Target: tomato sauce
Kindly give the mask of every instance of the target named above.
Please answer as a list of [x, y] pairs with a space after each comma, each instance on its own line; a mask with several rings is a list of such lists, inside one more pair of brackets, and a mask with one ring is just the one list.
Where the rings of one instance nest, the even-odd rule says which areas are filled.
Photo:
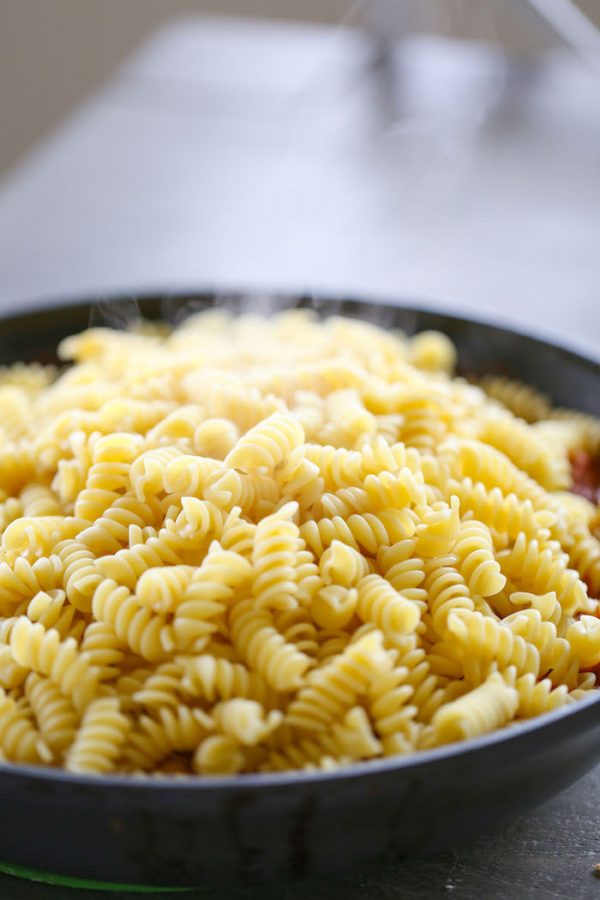
[[593, 456], [584, 450], [580, 449], [570, 453], [570, 459], [573, 481], [572, 492], [581, 495], [595, 504], [600, 503], [600, 458]]

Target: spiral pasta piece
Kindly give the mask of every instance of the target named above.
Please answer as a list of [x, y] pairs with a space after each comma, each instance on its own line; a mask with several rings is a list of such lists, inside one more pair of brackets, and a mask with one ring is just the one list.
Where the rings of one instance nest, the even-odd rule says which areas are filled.
[[62, 511], [60, 502], [55, 496], [52, 490], [44, 485], [32, 483], [26, 486], [21, 493], [20, 497], [23, 509], [23, 516], [27, 517], [50, 516], [61, 515]]
[[61, 642], [59, 633], [54, 628], [47, 631], [41, 623], [34, 624], [27, 617], [21, 616], [15, 624], [10, 634], [10, 645], [13, 657], [18, 664], [42, 675], [48, 676], [73, 703], [77, 711], [81, 712], [92, 700], [96, 691], [100, 673], [98, 669], [91, 664], [90, 658], [87, 654], [79, 652], [75, 638], [68, 638]]
[[127, 744], [124, 750], [124, 756], [128, 766], [136, 770], [150, 770], [173, 752], [193, 752], [214, 729], [214, 722], [204, 711], [180, 705], [174, 709], [169, 707], [158, 709], [155, 714], [145, 714], [140, 717], [132, 730]]
[[34, 713], [42, 738], [53, 753], [60, 757], [72, 743], [78, 728], [78, 717], [71, 702], [50, 679], [40, 676], [32, 671], [27, 677], [25, 684], [25, 694]]
[[274, 626], [272, 615], [266, 610], [256, 610], [251, 600], [246, 600], [238, 603], [230, 612], [232, 642], [250, 668], [260, 673], [271, 687], [278, 691], [290, 691], [299, 687], [306, 672], [312, 664], [312, 659], [287, 642]]
[[600, 662], [600, 619], [594, 616], [584, 615], [567, 629], [566, 639], [578, 659], [583, 667], [594, 667]]
[[213, 711], [213, 716], [217, 727], [220, 732], [236, 741], [241, 745], [252, 746], [264, 741], [283, 722], [283, 713], [278, 710], [273, 710], [266, 714], [262, 706], [254, 700], [236, 697], [218, 704]]
[[537, 677], [540, 670], [540, 656], [538, 648], [515, 633], [507, 626], [477, 612], [463, 614], [451, 613], [447, 624], [449, 632], [459, 643], [466, 655], [486, 661], [496, 660], [501, 670], [513, 666], [518, 674], [532, 673]]
[[276, 693], [267, 684], [264, 678], [258, 672], [249, 670], [245, 665], [206, 654], [198, 656], [181, 658], [180, 665], [183, 672], [181, 684], [190, 696], [202, 698], [211, 703], [221, 700], [230, 700], [236, 698], [251, 699], [263, 706], [275, 706]]
[[70, 636], [79, 639], [85, 628], [85, 622], [81, 619], [74, 621], [76, 613], [75, 609], [66, 603], [65, 591], [55, 590], [48, 592], [38, 592], [28, 605], [26, 613], [30, 620], [34, 622], [40, 622], [47, 629], [51, 628], [56, 630], [62, 639]]
[[105, 622], [94, 621], [85, 626], [80, 646], [82, 651], [88, 654], [92, 665], [100, 669], [100, 679], [105, 682], [113, 679], [119, 675], [119, 668], [125, 658], [125, 642], [118, 637], [113, 626]]
[[405, 681], [410, 671], [404, 666], [395, 666], [391, 670], [376, 677], [370, 687], [368, 693], [370, 714], [374, 723], [375, 732], [381, 737], [384, 755], [393, 755], [409, 752], [415, 748], [422, 727], [414, 721], [418, 708], [410, 703], [415, 688]]
[[239, 430], [235, 423], [225, 418], [216, 417], [207, 419], [197, 425], [193, 435], [193, 446], [196, 453], [201, 456], [208, 457], [218, 460], [224, 460], [227, 455], [233, 448], [239, 438]]
[[499, 487], [488, 488], [480, 482], [473, 482], [471, 478], [465, 478], [459, 481], [451, 480], [448, 486], [452, 493], [459, 498], [461, 510], [465, 512], [472, 512], [476, 518], [497, 532], [506, 534], [512, 540], [516, 539], [521, 532], [531, 538], [539, 533], [540, 529], [547, 528], [556, 522], [556, 513], [551, 510], [534, 510], [530, 499], [522, 500], [514, 493], [504, 494]]
[[360, 595], [356, 588], [348, 588], [341, 585], [331, 584], [320, 589], [314, 598], [310, 607], [312, 616], [316, 624], [322, 628], [334, 630], [345, 628], [352, 620], [356, 612]]
[[54, 554], [49, 557], [41, 557], [32, 563], [24, 557], [18, 557], [11, 566], [5, 562], [0, 562], [0, 602], [9, 604], [14, 608], [18, 603], [25, 599], [31, 598], [41, 591], [53, 590], [60, 586], [62, 578], [62, 567], [60, 558]]
[[116, 636], [136, 653], [149, 661], [161, 661], [175, 645], [173, 629], [166, 621], [165, 617], [155, 614], [140, 604], [137, 598], [125, 586], [120, 586], [110, 579], [106, 579], [98, 587], [93, 597], [92, 610], [96, 619], [113, 628]]
[[58, 544], [55, 549], [63, 565], [63, 585], [70, 603], [77, 609], [86, 613], [91, 611], [93, 593], [102, 579], [102, 574], [97, 569], [95, 556], [85, 543], [78, 540], [69, 540]]
[[290, 609], [297, 605], [297, 593], [295, 561], [300, 531], [292, 519], [298, 512], [298, 505], [293, 502], [287, 504], [275, 513], [262, 519], [256, 530], [252, 554], [254, 574], [252, 589], [257, 608]]
[[413, 472], [408, 467], [404, 467], [394, 473], [384, 471], [377, 474], [368, 474], [364, 481], [364, 488], [371, 502], [375, 504], [375, 508], [401, 508], [411, 504], [423, 506], [427, 499], [423, 474], [419, 472]]
[[225, 459], [225, 466], [236, 467], [247, 470], [253, 470], [263, 468], [271, 472], [295, 449], [301, 446], [304, 442], [304, 432], [300, 423], [295, 417], [281, 413], [275, 413], [253, 427], [241, 437]]
[[568, 687], [564, 684], [554, 687], [551, 680], [547, 678], [537, 682], [534, 673], [526, 673], [516, 680], [515, 686], [519, 697], [518, 716], [525, 718], [531, 718], [554, 710], [566, 705], [570, 702]]
[[522, 470], [527, 473], [546, 489], [552, 490], [570, 487], [571, 481], [569, 463], [564, 453], [554, 453], [552, 446], [545, 438], [543, 434], [530, 427], [523, 421], [513, 418], [500, 419], [495, 417], [481, 430], [480, 439], [500, 450]]
[[[173, 534], [185, 541], [190, 541], [191, 546], [200, 546], [205, 539], [218, 539], [222, 532], [224, 520], [223, 512], [212, 502], [192, 497], [183, 497], [182, 502], [182, 510], [177, 517], [173, 526]], [[169, 529], [161, 529], [160, 536], [163, 537], [163, 533]]]
[[416, 722], [428, 725], [439, 708], [460, 696], [466, 689], [466, 681], [452, 681], [437, 672], [434, 659], [431, 655], [427, 655], [423, 648], [414, 646], [414, 639], [411, 635], [400, 658], [401, 665], [407, 669], [408, 673], [405, 677], [407, 685], [413, 688], [411, 703], [416, 709], [415, 716]]
[[316, 671], [307, 685], [300, 690], [288, 708], [286, 716], [286, 722], [295, 727], [310, 731], [319, 731], [324, 729], [355, 704], [357, 697], [365, 693], [375, 676], [390, 670], [392, 663], [391, 658], [384, 649], [381, 633], [376, 631], [350, 645], [324, 668]]
[[483, 483], [488, 490], [497, 488], [505, 495], [514, 493], [521, 500], [530, 500], [534, 509], [552, 508], [546, 490], [532, 478], [523, 472], [499, 450], [481, 441], [464, 439], [449, 439], [440, 449], [452, 475], [458, 479], [469, 478], [474, 482]]
[[499, 565], [495, 558], [493, 540], [488, 528], [482, 522], [468, 521], [462, 524], [458, 538], [453, 548], [453, 553], [457, 558], [457, 565], [467, 584], [470, 591], [483, 597], [489, 597], [501, 591], [505, 587], [506, 578], [502, 573]]
[[421, 521], [415, 531], [415, 548], [417, 553], [425, 558], [443, 557], [451, 551], [459, 535], [460, 527], [459, 503], [458, 498], [453, 496], [448, 504], [442, 501], [437, 502], [431, 507], [423, 509]]
[[1, 542], [4, 550], [25, 556], [34, 560], [42, 556], [49, 556], [57, 543], [63, 540], [78, 534], [86, 523], [78, 518], [71, 516], [54, 516], [23, 517], [16, 519], [7, 526], [2, 535]]
[[564, 554], [556, 554], [550, 546], [541, 546], [537, 540], [527, 540], [526, 535], [520, 534], [511, 550], [501, 552], [498, 557], [504, 572], [508, 577], [527, 582], [535, 593], [545, 593], [555, 591], [560, 605], [567, 615], [592, 609], [587, 592], [587, 587], [581, 580], [577, 571], [568, 568], [568, 557]]
[[[503, 624], [507, 625], [513, 633], [519, 635], [538, 649], [540, 657], [540, 673], [550, 673], [559, 662], [563, 665], [568, 660], [572, 662], [572, 653], [566, 638], [558, 634], [557, 624], [562, 629], [562, 621], [557, 623], [544, 619], [540, 606], [534, 605], [528, 609], [523, 609], [510, 614], [503, 619]], [[512, 600], [521, 599], [520, 594], [516, 592], [511, 595]], [[541, 600], [550, 599], [549, 594]]]
[[588, 586], [592, 596], [598, 598], [600, 594], [600, 541], [592, 534], [587, 526], [583, 524], [570, 525], [568, 540], [565, 548], [569, 556], [570, 565], [578, 572], [581, 578]]
[[364, 513], [374, 504], [367, 491], [361, 486], [340, 488], [332, 493], [328, 491], [315, 501], [312, 508], [312, 518], [319, 519], [323, 517], [330, 518], [336, 517], [346, 518], [355, 513]]
[[484, 683], [467, 694], [438, 710], [432, 722], [435, 743], [447, 743], [487, 733], [501, 727], [512, 718], [518, 708], [519, 696], [515, 688], [507, 684], [500, 674], [494, 672]]
[[97, 519], [94, 524], [85, 529], [78, 534], [78, 539], [97, 555], [105, 554], [117, 551], [127, 544], [130, 526], [135, 525], [142, 527], [154, 521], [154, 512], [149, 505], [133, 497], [127, 496], [118, 498], [104, 515]]
[[312, 552], [306, 548], [303, 539], [298, 539], [298, 548], [295, 557], [295, 575], [297, 599], [298, 603], [304, 606], [309, 605], [317, 592], [323, 585], [323, 580], [320, 574], [318, 565]]
[[377, 562], [383, 575], [395, 590], [400, 593], [406, 598], [418, 604], [422, 608], [426, 601], [427, 593], [424, 588], [420, 587], [425, 578], [425, 565], [423, 560], [414, 555], [415, 547], [415, 539], [409, 539], [395, 543], [389, 547], [380, 547], [377, 554]]
[[234, 506], [223, 522], [220, 540], [223, 549], [236, 553], [247, 558], [250, 557], [253, 549], [256, 530], [256, 525], [242, 518], [240, 506]]
[[238, 773], [243, 769], [245, 762], [244, 754], [237, 741], [229, 735], [211, 735], [200, 743], [194, 755], [193, 763], [194, 769], [198, 774], [206, 776], [231, 775]]
[[211, 474], [219, 470], [219, 463], [214, 459], [184, 454], [176, 456], [168, 462], [162, 474], [162, 487], [168, 492], [185, 496], [202, 496], [207, 480]]
[[150, 568], [141, 574], [136, 586], [136, 596], [141, 605], [159, 614], [165, 614], [174, 610], [182, 602], [186, 589], [194, 577], [197, 568], [187, 565], [175, 565], [168, 567], [159, 566]]
[[363, 550], [374, 555], [380, 546], [393, 544], [413, 535], [416, 529], [415, 520], [408, 511], [389, 509], [377, 514], [366, 513], [362, 515], [354, 514], [345, 519], [336, 515], [331, 519], [324, 518], [317, 521], [312, 520], [300, 525], [300, 533], [307, 546], [319, 556], [336, 540], [347, 544], [357, 550]]
[[496, 375], [487, 375], [480, 379], [479, 383], [488, 395], [501, 403], [514, 414], [524, 420], [531, 423], [547, 418], [551, 410], [551, 405], [548, 397], [532, 387], [516, 380]]
[[187, 649], [204, 640], [216, 630], [215, 618], [226, 611], [228, 601], [233, 597], [235, 591], [250, 581], [252, 570], [250, 565], [244, 557], [221, 548], [219, 544], [215, 543], [201, 566], [195, 571], [182, 594], [174, 614], [173, 629], [178, 649]]
[[392, 645], [404, 636], [414, 631], [420, 619], [420, 609], [413, 601], [404, 597], [396, 591], [387, 581], [377, 574], [373, 574], [365, 577], [358, 582], [357, 588], [358, 596], [356, 609], [359, 616], [364, 622], [373, 622], [383, 633]]
[[120, 549], [116, 554], [109, 554], [96, 559], [94, 567], [100, 575], [100, 580], [104, 577], [115, 581], [131, 590], [135, 589], [138, 580], [145, 571], [152, 568], [173, 565], [180, 563], [180, 545], [178, 540], [174, 541], [165, 540], [161, 537], [154, 539], [150, 539], [144, 543], [134, 543], [132, 547]]
[[175, 446], [147, 450], [137, 458], [130, 469], [130, 481], [138, 501], [143, 502], [151, 495], [155, 495], [166, 489], [164, 481], [166, 470], [170, 462], [183, 454], [183, 450]]
[[66, 756], [65, 769], [77, 773], [105, 773], [114, 770], [126, 740], [127, 734], [131, 727], [131, 721], [120, 711], [118, 697], [100, 697], [91, 702], [84, 714], [80, 728], [73, 743]]
[[0, 688], [0, 747], [5, 758], [10, 761], [25, 763], [37, 763], [48, 764], [52, 759], [52, 753], [25, 713], [20, 708], [17, 702], [6, 694], [4, 690]]
[[307, 510], [317, 502], [323, 493], [324, 481], [320, 474], [318, 466], [306, 458], [303, 446], [293, 451], [276, 469], [274, 475], [278, 489], [281, 493], [285, 502], [296, 501], [303, 512]]
[[317, 466], [324, 483], [325, 490], [334, 491], [338, 488], [354, 485], [358, 486], [362, 484], [364, 473], [363, 459], [360, 452], [341, 448], [336, 448], [330, 445], [323, 445], [308, 443], [304, 449], [305, 459]]
[[425, 566], [426, 579], [424, 585], [429, 597], [429, 606], [433, 626], [437, 634], [443, 638], [446, 633], [448, 618], [451, 613], [457, 610], [474, 611], [474, 604], [463, 577], [456, 569], [456, 557], [450, 556], [428, 561]]
[[369, 573], [369, 565], [367, 560], [356, 550], [350, 546], [338, 540], [333, 540], [331, 544], [322, 554], [319, 561], [319, 570], [321, 577], [326, 585], [334, 584], [349, 588], [357, 584], [360, 579]]
[[190, 693], [183, 682], [184, 675], [186, 671], [181, 661], [168, 661], [160, 665], [146, 678], [141, 686], [131, 695], [136, 703], [148, 708], [161, 707], [177, 707], [190, 697]]

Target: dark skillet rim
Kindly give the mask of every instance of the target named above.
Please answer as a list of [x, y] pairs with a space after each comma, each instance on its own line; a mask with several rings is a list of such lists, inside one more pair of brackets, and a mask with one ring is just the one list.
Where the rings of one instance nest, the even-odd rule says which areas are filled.
[[[114, 787], [161, 793], [165, 790], [221, 791], [236, 792], [266, 787], [281, 788], [324, 784], [408, 769], [417, 769], [445, 759], [473, 754], [492, 746], [508, 744], [536, 731], [547, 729], [558, 723], [583, 714], [588, 708], [600, 704], [600, 687], [590, 690], [590, 695], [569, 705], [488, 734], [432, 749], [348, 765], [329, 771], [300, 772], [294, 771], [256, 773], [205, 778], [196, 775], [170, 776], [111, 774], [97, 776], [76, 774], [43, 766], [0, 763], [0, 776], [7, 775], [39, 781], [46, 781], [104, 789]], [[397, 304], [388, 299], [372, 299], [315, 294], [272, 291], [275, 301], [284, 310], [288, 301], [298, 299], [355, 308], [382, 307], [391, 312], [414, 312], [444, 317], [461, 324], [489, 327], [552, 347], [600, 374], [600, 360], [593, 359], [580, 350], [545, 336], [540, 337], [525, 329], [514, 327], [487, 317], [482, 318], [459, 315], [439, 307], [424, 305], [417, 299], [413, 302], [407, 298]], [[134, 294], [130, 291], [98, 293], [83, 299], [79, 294], [56, 301], [52, 298], [41, 305], [24, 305], [21, 310], [9, 310], [8, 315], [0, 314], [1, 323], [55, 311], [88, 307], [96, 303], [108, 304], [133, 297], [142, 302], [207, 300], [213, 294], [239, 298], [266, 295], [257, 289], [245, 292], [238, 289], [202, 287], [190, 290], [183, 288], [145, 291]]]

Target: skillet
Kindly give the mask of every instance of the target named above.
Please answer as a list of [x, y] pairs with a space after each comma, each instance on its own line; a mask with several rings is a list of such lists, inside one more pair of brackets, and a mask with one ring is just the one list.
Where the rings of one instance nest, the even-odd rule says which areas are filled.
[[[600, 761], [600, 692], [577, 704], [481, 738], [405, 757], [358, 764], [332, 772], [263, 774], [208, 779], [107, 776], [96, 778], [29, 766], [0, 765], [0, 857], [4, 863], [81, 879], [128, 884], [183, 886], [274, 881], [354, 871], [374, 863], [392, 862], [407, 856], [445, 848], [513, 820], [570, 785]], [[461, 372], [476, 375], [492, 372], [511, 375], [538, 387], [560, 404], [599, 414], [600, 365], [563, 347], [495, 325], [411, 307], [304, 297], [282, 299], [269, 306], [313, 305], [324, 315], [335, 313], [356, 316], [413, 333], [425, 329], [442, 329], [457, 345]], [[188, 311], [212, 306], [223, 299], [209, 293], [146, 296], [136, 301], [115, 297], [98, 304], [88, 300], [0, 318], [0, 365], [19, 360], [53, 362], [58, 341], [93, 324], [125, 324], [138, 309], [145, 317], [178, 320]], [[228, 308], [241, 309], [249, 300], [240, 296], [227, 298]]]

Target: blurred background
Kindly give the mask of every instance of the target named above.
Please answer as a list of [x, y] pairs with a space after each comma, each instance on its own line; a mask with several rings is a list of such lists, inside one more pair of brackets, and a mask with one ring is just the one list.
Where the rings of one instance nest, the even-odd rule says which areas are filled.
[[349, 294], [453, 308], [527, 325], [595, 352], [600, 322], [600, 4], [594, 0], [281, 0], [0, 0], [0, 310], [66, 298], [194, 287]]

